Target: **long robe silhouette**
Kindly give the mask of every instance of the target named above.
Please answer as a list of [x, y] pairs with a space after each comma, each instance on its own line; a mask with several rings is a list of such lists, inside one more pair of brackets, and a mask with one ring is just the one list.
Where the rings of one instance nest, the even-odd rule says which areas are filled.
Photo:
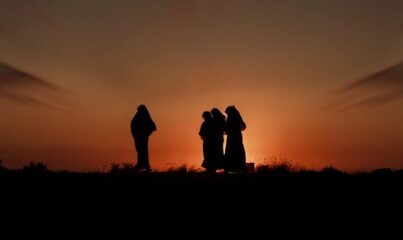
[[202, 139], [203, 141], [203, 156], [204, 158], [202, 163], [202, 167], [203, 167], [209, 172], [214, 172], [216, 167], [216, 162], [214, 150], [215, 145], [214, 138], [215, 125], [212, 118], [211, 113], [206, 111], [202, 115], [204, 121], [201, 126], [200, 128], [199, 135]]
[[137, 107], [137, 112], [134, 116], [131, 122], [131, 133], [133, 137], [135, 145], [135, 148], [137, 152], [137, 164], [135, 168], [138, 170], [143, 169], [150, 171], [149, 155], [148, 150], [148, 144], [150, 135], [156, 130], [156, 126], [149, 113], [145, 105], [141, 105]]
[[245, 149], [243, 143], [242, 131], [246, 129], [246, 125], [237, 109], [233, 106], [228, 106], [225, 112], [228, 115], [225, 127], [225, 131], [227, 135], [227, 141], [225, 151], [225, 171], [230, 172], [242, 172], [246, 171], [246, 156]]
[[225, 122], [225, 115], [221, 113], [220, 109], [214, 108], [211, 111], [211, 113], [213, 118], [214, 126], [214, 131], [213, 135], [214, 147], [213, 151], [215, 162], [215, 169], [219, 170], [224, 168], [224, 144]]

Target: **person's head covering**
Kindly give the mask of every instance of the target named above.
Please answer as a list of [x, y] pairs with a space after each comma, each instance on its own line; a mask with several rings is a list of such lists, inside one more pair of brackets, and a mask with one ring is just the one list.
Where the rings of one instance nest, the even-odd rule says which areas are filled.
[[226, 114], [228, 115], [232, 115], [237, 113], [238, 112], [236, 108], [234, 107], [236, 106], [230, 105], [232, 106], [228, 106], [225, 111]]
[[137, 115], [142, 119], [151, 119], [151, 116], [146, 106], [147, 105], [142, 104], [137, 107], [137, 112], [136, 116]]
[[225, 117], [218, 108], [213, 108], [211, 111], [211, 113], [214, 119], [215, 118], [225, 118]]
[[233, 121], [238, 121], [242, 123], [243, 123], [243, 120], [239, 112], [236, 108], [236, 107], [232, 105], [233, 106], [228, 106], [225, 111], [228, 116], [228, 119], [231, 119]]
[[137, 111], [141, 112], [145, 111], [143, 112], [148, 112], [148, 111], [147, 107], [143, 104], [142, 104], [137, 107]]
[[211, 113], [207, 111], [205, 111], [205, 113], [204, 111], [202, 115], [203, 119], [207, 120], [212, 118], [211, 115]]

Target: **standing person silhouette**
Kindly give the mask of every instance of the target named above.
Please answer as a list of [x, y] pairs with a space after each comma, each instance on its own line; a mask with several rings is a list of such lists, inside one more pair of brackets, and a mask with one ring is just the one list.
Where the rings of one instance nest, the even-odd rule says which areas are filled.
[[145, 105], [140, 105], [137, 107], [137, 111], [133, 118], [131, 122], [131, 133], [133, 137], [135, 145], [135, 148], [137, 152], [137, 163], [135, 167], [136, 170], [144, 170], [147, 172], [151, 171], [149, 160], [148, 147], [148, 143], [150, 135], [156, 130], [156, 126], [154, 122], [151, 117], [149, 112]]
[[225, 152], [225, 172], [246, 172], [246, 155], [243, 143], [242, 131], [246, 129], [246, 125], [237, 109], [233, 106], [228, 106], [225, 111], [228, 117], [225, 126], [225, 131], [227, 135], [227, 140]]
[[203, 141], [203, 155], [204, 159], [202, 163], [202, 167], [203, 167], [208, 171], [206, 172], [214, 173], [215, 171], [215, 167], [214, 144], [214, 124], [213, 119], [210, 112], [206, 111], [204, 112], [203, 112], [202, 116], [204, 120], [200, 128], [199, 135]]
[[216, 170], [223, 169], [224, 167], [224, 149], [223, 151], [224, 142], [225, 124], [226, 118], [224, 114], [218, 109], [214, 107], [211, 111], [212, 117], [213, 117], [214, 127], [213, 142], [214, 140], [214, 151], [213, 149], [215, 161], [216, 162], [215, 167]]

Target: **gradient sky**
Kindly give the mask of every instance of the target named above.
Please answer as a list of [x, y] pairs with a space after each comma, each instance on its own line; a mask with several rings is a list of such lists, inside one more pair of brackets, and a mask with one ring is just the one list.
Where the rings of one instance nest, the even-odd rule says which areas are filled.
[[107, 170], [112, 162], [135, 162], [136, 157], [130, 131], [130, 120], [141, 102], [147, 105], [159, 130], [152, 135], [150, 144], [151, 166], [160, 170], [184, 164], [198, 168], [202, 160], [202, 144], [198, 135], [202, 112], [218, 106], [223, 111], [227, 105], [236, 105], [248, 126], [244, 134], [244, 139], [248, 161], [263, 163], [269, 156], [284, 156], [309, 168], [319, 168], [330, 165], [346, 170], [365, 170], [382, 167], [403, 168], [403, 26], [403, 1], [340, 0], [336, 1], [309, 0], [291, 1], [217, 1], [175, 0], [169, 1], [73, 0], [69, 1], [33, 0], [0, 0], [0, 157], [8, 167], [19, 167], [31, 161], [43, 161], [52, 169]]

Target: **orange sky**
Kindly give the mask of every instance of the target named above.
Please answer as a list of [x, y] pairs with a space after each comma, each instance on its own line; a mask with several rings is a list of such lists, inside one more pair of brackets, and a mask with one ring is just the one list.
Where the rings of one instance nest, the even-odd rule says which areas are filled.
[[265, 1], [165, 1], [150, 3], [146, 1], [64, 1], [60, 2], [0, 0], [0, 62], [53, 85], [57, 88], [45, 87], [37, 83], [18, 84], [8, 80], [11, 73], [0, 70], [0, 156], [6, 166], [19, 167], [31, 161], [44, 161], [53, 169], [107, 170], [112, 162], [135, 162], [135, 155], [129, 125], [137, 106], [142, 103], [147, 105], [158, 129], [151, 137], [150, 147], [152, 168], [162, 169], [183, 164], [199, 168], [202, 158], [202, 144], [198, 135], [202, 112], [218, 106], [223, 111], [227, 105], [236, 105], [248, 126], [243, 134], [248, 160], [261, 163], [269, 156], [285, 156], [309, 168], [318, 168], [329, 165], [348, 170], [362, 170], [383, 167], [403, 168], [402, 100], [398, 97], [372, 105], [354, 106], [356, 102], [391, 92], [400, 97], [403, 79], [399, 69], [386, 79], [375, 79], [376, 85], [366, 84], [363, 88], [335, 91], [403, 60], [402, 1]]

